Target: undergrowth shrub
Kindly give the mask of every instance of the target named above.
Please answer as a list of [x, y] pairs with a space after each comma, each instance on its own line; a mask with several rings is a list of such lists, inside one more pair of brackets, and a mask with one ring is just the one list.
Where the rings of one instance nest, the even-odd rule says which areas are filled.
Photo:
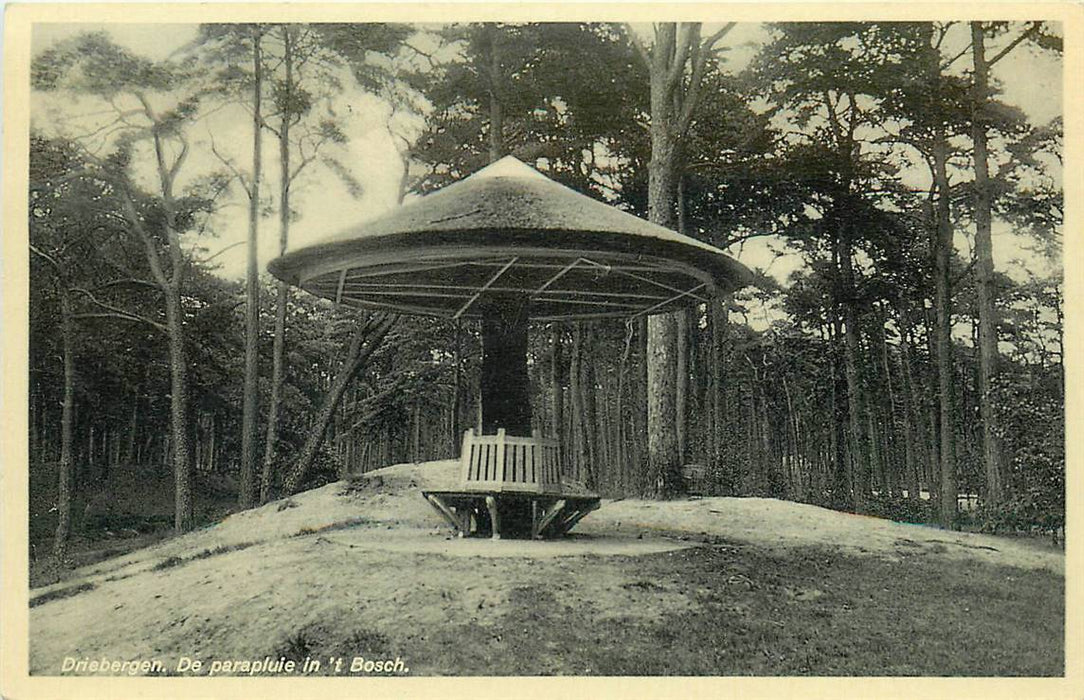
[[870, 515], [895, 521], [918, 524], [924, 524], [936, 522], [937, 518], [936, 507], [932, 500], [906, 498], [898, 494], [869, 494], [867, 504]]
[[1065, 523], [1065, 465], [1064, 398], [1060, 373], [1037, 376], [1030, 372], [1004, 372], [998, 376], [992, 390], [998, 413], [998, 434], [1002, 443], [1002, 453], [1005, 469], [1003, 492], [1007, 495], [1001, 503], [985, 507], [982, 511], [985, 529], [996, 531], [1015, 531], [1036, 529], [1056, 535]]
[[220, 545], [216, 547], [205, 549], [200, 552], [189, 557], [170, 556], [154, 565], [151, 569], [156, 571], [171, 568], [193, 561], [207, 558], [235, 551], [243, 550], [256, 544], [255, 542], [242, 542], [228, 545]]
[[299, 491], [308, 490], [321, 487], [327, 484], [339, 481], [342, 465], [339, 457], [324, 446], [317, 454], [304, 480], [300, 486]]
[[71, 597], [96, 588], [95, 584], [88, 582], [77, 585], [56, 589], [34, 597], [29, 600], [29, 607], [33, 608], [48, 602]]

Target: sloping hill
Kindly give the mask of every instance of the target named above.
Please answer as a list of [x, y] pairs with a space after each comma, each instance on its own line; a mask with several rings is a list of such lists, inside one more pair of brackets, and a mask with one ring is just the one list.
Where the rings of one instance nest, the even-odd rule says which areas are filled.
[[[609, 502], [578, 525], [576, 536], [553, 542], [456, 540], [421, 497], [420, 489], [447, 487], [455, 481], [456, 461], [395, 466], [234, 515], [208, 528], [81, 569], [65, 583], [32, 591], [30, 672], [54, 675], [82, 660], [155, 660], [152, 672], [206, 675], [217, 660], [216, 674], [251, 673], [254, 667], [223, 664], [263, 659], [323, 660], [318, 673], [346, 675], [353, 657], [403, 659], [395, 674], [615, 674], [634, 673], [751, 674], [1060, 674], [1062, 667], [1063, 555], [1020, 541], [899, 524], [768, 499], [707, 498], [660, 503], [632, 500]], [[177, 667], [181, 657], [205, 661], [199, 671]], [[347, 666], [336, 671], [328, 657], [345, 657]]]

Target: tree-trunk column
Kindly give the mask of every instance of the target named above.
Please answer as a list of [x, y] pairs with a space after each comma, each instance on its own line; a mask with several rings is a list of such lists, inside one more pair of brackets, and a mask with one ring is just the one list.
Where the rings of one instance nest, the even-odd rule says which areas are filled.
[[528, 330], [528, 303], [526, 298], [513, 296], [490, 298], [483, 309], [482, 329], [483, 352], [480, 383], [483, 433], [492, 434], [502, 427], [510, 435], [531, 436], [531, 414], [527, 360]]

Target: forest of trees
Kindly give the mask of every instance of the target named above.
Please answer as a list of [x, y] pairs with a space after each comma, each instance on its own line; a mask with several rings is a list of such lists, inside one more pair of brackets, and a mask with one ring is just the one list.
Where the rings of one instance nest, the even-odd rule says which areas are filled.
[[[683, 492], [682, 465], [699, 465], [699, 489], [708, 494], [773, 497], [948, 527], [1058, 530], [1064, 519], [1061, 119], [1040, 123], [1002, 99], [998, 70], [1023, 55], [1060, 56], [1059, 26], [1038, 22], [766, 24], [755, 56], [732, 67], [732, 25], [472, 24], [433, 26], [358, 24], [202, 26], [193, 42], [163, 61], [138, 56], [103, 32], [72, 35], [35, 55], [31, 78], [35, 95], [70, 96], [73, 112], [98, 110], [93, 125], [33, 119], [30, 143], [30, 482], [54, 484], [50, 537], [60, 560], [79, 520], [72, 506], [120, 468], [171, 475], [177, 532], [197, 526], [205, 484], [225, 485], [242, 508], [354, 473], [397, 463], [455, 457], [460, 434], [478, 420], [479, 329], [471, 322], [352, 313], [272, 280], [255, 254], [259, 237], [292, 246], [291, 223], [322, 214], [306, 207], [304, 177], [331, 178], [351, 197], [367, 164], [338, 158], [356, 114], [342, 105], [343, 94], [366, 95], [387, 110], [386, 129], [401, 161], [399, 200], [432, 191], [510, 153], [568, 186], [743, 257], [744, 246], [769, 237], [796, 269], [783, 281], [757, 268], [754, 285], [714, 302], [646, 320], [532, 324], [529, 364], [536, 427], [560, 437], [567, 476], [607, 496], [669, 497]], [[249, 263], [245, 281], [225, 278], [216, 265], [215, 216], [228, 207], [247, 216]], [[238, 107], [251, 124], [246, 162], [196, 141], [216, 111]], [[1006, 269], [1003, 231], [1024, 243], [1026, 279]]]

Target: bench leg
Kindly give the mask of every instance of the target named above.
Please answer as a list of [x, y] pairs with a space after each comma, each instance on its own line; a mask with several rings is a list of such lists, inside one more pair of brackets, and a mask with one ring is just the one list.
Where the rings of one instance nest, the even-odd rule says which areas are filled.
[[465, 537], [469, 537], [472, 529], [471, 526], [472, 508], [469, 506], [461, 506], [456, 509], [456, 515], [459, 522], [458, 528], [459, 532], [458, 536], [461, 538]]
[[562, 518], [554, 525], [555, 533], [559, 535], [564, 535], [568, 533], [577, 522], [591, 511], [584, 509], [574, 508], [563, 514]]
[[537, 526], [538, 536], [541, 537], [545, 530], [562, 510], [565, 507], [566, 501], [562, 499], [556, 502], [552, 507], [543, 514]]
[[500, 522], [496, 498], [492, 496], [486, 496], [485, 500], [487, 508], [489, 512], [492, 526], [492, 539], [500, 539]]
[[453, 513], [451, 509], [437, 496], [430, 494], [426, 497], [430, 503], [457, 531], [459, 537], [463, 537], [469, 534], [469, 513], [467, 511], [466, 532], [464, 532], [462, 520], [458, 513]]
[[567, 534], [580, 520], [591, 512], [599, 508], [599, 502], [577, 502], [567, 511], [562, 513], [558, 520], [553, 526], [554, 531], [559, 535]]

